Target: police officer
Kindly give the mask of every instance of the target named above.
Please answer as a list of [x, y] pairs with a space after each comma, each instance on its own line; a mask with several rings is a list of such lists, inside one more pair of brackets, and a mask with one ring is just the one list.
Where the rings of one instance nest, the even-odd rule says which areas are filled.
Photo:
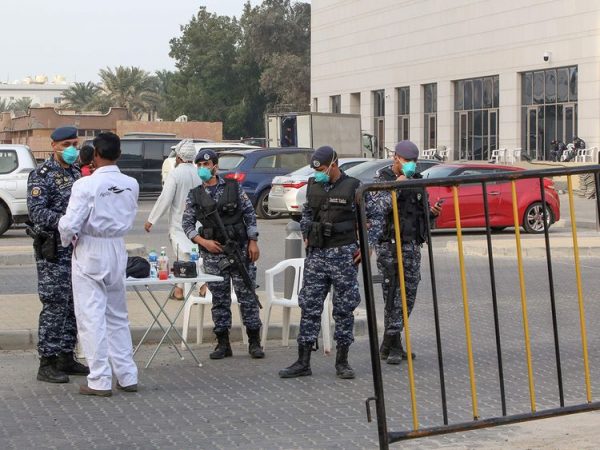
[[[369, 240], [375, 242], [378, 269], [385, 277], [382, 285], [385, 304], [384, 313], [384, 338], [380, 350], [381, 357], [389, 364], [398, 364], [407, 357], [402, 345], [401, 334], [404, 325], [403, 320], [400, 287], [398, 282], [396, 246], [391, 193], [387, 191], [380, 191], [373, 195], [373, 204], [377, 212], [369, 231]], [[421, 189], [397, 189], [397, 197], [400, 225], [401, 243], [408, 315], [410, 315], [415, 302], [418, 285], [420, 281], [421, 247], [427, 238], [427, 214], [431, 214], [431, 223], [441, 211], [441, 204], [437, 203], [426, 212], [422, 195], [426, 195], [425, 190]], [[416, 162], [420, 152], [413, 142], [405, 140], [398, 143], [395, 147], [392, 167], [381, 171], [376, 181], [398, 181], [423, 178], [416, 170]]]
[[78, 157], [77, 143], [77, 129], [73, 127], [60, 127], [51, 134], [53, 153], [40, 167], [30, 173], [28, 181], [28, 194], [27, 201], [30, 220], [33, 224], [34, 246], [38, 277], [38, 290], [42, 308], [39, 318], [39, 335], [38, 350], [40, 357], [40, 365], [37, 376], [37, 380], [54, 383], [65, 383], [69, 381], [68, 375], [86, 375], [90, 372], [87, 367], [76, 361], [73, 353], [77, 338], [77, 330], [72, 293], [71, 264], [72, 245], [65, 248], [57, 244], [59, 239], [57, 228], [60, 217], [65, 213], [70, 198], [72, 185], [81, 175], [79, 170], [73, 165]]
[[[182, 223], [184, 232], [192, 242], [198, 244], [204, 263], [205, 273], [219, 275], [225, 279], [221, 282], [207, 282], [213, 298], [211, 311], [214, 324], [214, 330], [218, 343], [214, 351], [209, 355], [211, 359], [220, 359], [233, 356], [229, 339], [229, 331], [231, 327], [231, 285], [232, 281], [240, 305], [243, 324], [246, 328], [249, 345], [249, 354], [254, 358], [264, 358], [264, 353], [260, 343], [260, 334], [261, 322], [259, 314], [259, 306], [255, 291], [256, 268], [255, 263], [259, 257], [258, 238], [256, 215], [251, 202], [236, 180], [225, 179], [217, 175], [218, 165], [218, 155], [213, 149], [203, 149], [196, 156], [195, 160], [199, 177], [204, 182], [190, 191], [187, 198]], [[241, 270], [224, 254], [223, 247], [227, 240], [236, 242], [242, 257], [244, 266], [249, 276], [251, 287], [243, 279]], [[222, 222], [228, 237], [224, 236], [218, 221]], [[203, 225], [200, 230], [195, 229], [197, 220]]]
[[317, 149], [311, 157], [311, 165], [315, 170], [314, 176], [309, 179], [307, 191], [307, 202], [304, 207], [300, 223], [307, 250], [304, 268], [303, 285], [299, 295], [299, 303], [302, 312], [298, 337], [298, 359], [295, 363], [279, 372], [279, 377], [288, 378], [312, 375], [310, 364], [310, 356], [319, 334], [324, 301], [331, 287], [334, 286], [333, 307], [333, 316], [335, 320], [336, 358], [335, 366], [337, 377], [345, 379], [354, 378], [355, 374], [348, 362], [348, 350], [353, 341], [354, 310], [360, 304], [360, 297], [357, 277], [360, 254], [357, 243], [355, 205], [355, 193], [360, 181], [347, 175], [338, 168], [338, 156], [331, 146], [324, 146]]

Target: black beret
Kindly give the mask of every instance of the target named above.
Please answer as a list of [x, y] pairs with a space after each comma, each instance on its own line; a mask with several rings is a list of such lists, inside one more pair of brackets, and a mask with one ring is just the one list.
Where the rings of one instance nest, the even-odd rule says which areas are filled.
[[69, 139], [77, 139], [77, 128], [72, 126], [66, 126], [62, 127], [56, 128], [50, 136], [52, 140], [57, 142]]
[[407, 160], [414, 160], [418, 159], [419, 155], [419, 150], [417, 146], [412, 141], [404, 140], [397, 143], [395, 147], [395, 154]]
[[337, 154], [334, 149], [330, 146], [321, 146], [312, 155], [310, 164], [312, 168], [317, 168], [323, 165], [328, 165], [335, 161], [338, 159]]
[[205, 149], [200, 150], [197, 154], [194, 160], [195, 164], [201, 161], [207, 161], [212, 160], [215, 165], [218, 161], [218, 156], [216, 152], [212, 149], [205, 148]]

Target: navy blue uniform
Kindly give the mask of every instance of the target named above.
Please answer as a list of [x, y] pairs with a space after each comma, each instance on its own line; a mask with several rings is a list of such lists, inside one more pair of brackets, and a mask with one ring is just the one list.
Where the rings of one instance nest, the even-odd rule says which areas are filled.
[[[73, 351], [77, 338], [77, 329], [74, 311], [71, 278], [71, 262], [72, 246], [65, 248], [57, 244], [57, 258], [51, 261], [45, 260], [36, 255], [36, 261], [38, 277], [38, 291], [42, 307], [39, 319], [39, 332], [38, 353], [44, 357], [49, 357]], [[73, 166], [62, 168], [52, 155], [37, 169], [30, 173], [28, 181], [28, 194], [27, 201], [30, 219], [36, 231], [50, 231], [58, 234], [58, 221], [66, 211], [74, 181], [80, 178], [81, 174], [77, 168]]]

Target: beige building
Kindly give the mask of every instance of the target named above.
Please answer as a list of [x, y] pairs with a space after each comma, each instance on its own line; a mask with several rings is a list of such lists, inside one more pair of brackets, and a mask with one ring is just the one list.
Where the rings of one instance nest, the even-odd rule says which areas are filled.
[[451, 148], [450, 159], [488, 160], [496, 148], [520, 148], [533, 159], [548, 159], [550, 142], [554, 139], [570, 143], [575, 136], [583, 137], [588, 147], [600, 145], [600, 0], [313, 0], [311, 28], [311, 91], [313, 112], [361, 113], [363, 130], [380, 138], [380, 147], [392, 148], [399, 139], [411, 139], [423, 149], [444, 145]]

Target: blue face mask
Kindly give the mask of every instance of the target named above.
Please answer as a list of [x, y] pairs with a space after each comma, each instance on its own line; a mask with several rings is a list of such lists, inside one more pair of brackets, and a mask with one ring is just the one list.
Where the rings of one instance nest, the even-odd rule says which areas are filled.
[[68, 147], [62, 151], [62, 158], [64, 162], [70, 165], [74, 163], [77, 159], [79, 156], [79, 152], [74, 146], [70, 146]]
[[410, 178], [415, 174], [417, 165], [416, 166], [416, 162], [412, 161], [408, 161], [410, 162], [403, 163], [402, 166], [402, 171], [404, 175], [408, 178]]
[[197, 172], [202, 181], [204, 181], [204, 182], [208, 181], [212, 178], [213, 174], [212, 174], [211, 170], [205, 167], [200, 167]]
[[330, 177], [328, 173], [324, 172], [316, 171], [314, 175], [314, 178], [317, 183], [321, 183], [324, 184], [329, 182], [330, 181]]

